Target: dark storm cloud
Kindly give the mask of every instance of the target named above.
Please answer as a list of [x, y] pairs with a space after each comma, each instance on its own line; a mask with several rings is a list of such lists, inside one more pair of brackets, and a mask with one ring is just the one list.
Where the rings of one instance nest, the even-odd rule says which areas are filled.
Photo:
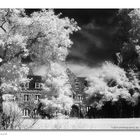
[[117, 50], [118, 49], [114, 42], [114, 37], [118, 28], [113, 22], [113, 18], [115, 17], [110, 17], [106, 19], [107, 18], [102, 17], [105, 23], [106, 24], [99, 24], [99, 22], [96, 22], [96, 18], [94, 19], [90, 22], [81, 26], [81, 30], [77, 33], [75, 33], [72, 37], [74, 44], [70, 51], [70, 53], [67, 59], [69, 61], [73, 61], [74, 63], [79, 62], [83, 63], [90, 66], [98, 64], [106, 60], [111, 60], [112, 58], [112, 56]]
[[70, 18], [74, 18], [77, 22], [78, 24], [81, 28], [81, 30], [76, 33], [72, 36], [72, 39], [74, 43], [73, 47], [70, 49], [70, 53], [68, 57], [67, 56], [67, 61], [71, 63], [81, 63], [86, 65], [93, 66], [97, 65], [106, 60], [111, 60], [113, 55], [119, 49], [114, 42], [114, 38], [117, 30], [118, 28], [115, 19], [118, 9], [60, 9], [55, 10], [56, 13], [62, 12], [62, 16], [67, 16]]

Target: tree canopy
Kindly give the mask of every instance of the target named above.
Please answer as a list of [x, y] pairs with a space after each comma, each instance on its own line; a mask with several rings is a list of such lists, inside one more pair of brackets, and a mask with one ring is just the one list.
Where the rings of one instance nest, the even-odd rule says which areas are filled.
[[[56, 15], [53, 10], [47, 10], [43, 9], [39, 11], [33, 13], [29, 15], [26, 14], [24, 9], [0, 9], [0, 51], [2, 52], [0, 55], [0, 90], [1, 88], [0, 96], [1, 98], [3, 93], [10, 93], [14, 94], [19, 92], [21, 83], [26, 82], [31, 79], [26, 78], [30, 71], [35, 71], [33, 70], [42, 66], [48, 67], [43, 76], [44, 83], [43, 88], [46, 92], [51, 91], [53, 97], [53, 92], [57, 93], [58, 101], [62, 99], [63, 96], [69, 97], [70, 91], [70, 85], [68, 85], [68, 77], [66, 73], [66, 68], [62, 64], [64, 63], [69, 51], [68, 49], [72, 46], [73, 42], [71, 40], [69, 36], [80, 29], [74, 19], [70, 19], [67, 17], [61, 19], [61, 14]], [[0, 102], [2, 107], [2, 99]], [[27, 59], [29, 61], [23, 61]], [[62, 95], [60, 99], [59, 95]]]

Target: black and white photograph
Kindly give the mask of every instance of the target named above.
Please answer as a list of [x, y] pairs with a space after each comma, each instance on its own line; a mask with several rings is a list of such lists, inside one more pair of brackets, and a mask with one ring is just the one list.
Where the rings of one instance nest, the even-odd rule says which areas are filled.
[[140, 130], [140, 9], [136, 8], [41, 8], [0, 8], [0, 131], [19, 130], [46, 130], [71, 130], [73, 131], [80, 130]]

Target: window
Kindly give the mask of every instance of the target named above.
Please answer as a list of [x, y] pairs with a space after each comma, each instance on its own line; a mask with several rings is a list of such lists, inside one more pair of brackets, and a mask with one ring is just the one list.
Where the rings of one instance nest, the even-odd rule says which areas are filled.
[[70, 99], [72, 96], [73, 95], [69, 95]]
[[35, 110], [34, 108], [33, 113], [33, 117], [38, 117], [39, 115], [36, 108]]
[[40, 95], [35, 95], [35, 100], [39, 100], [40, 99]]
[[79, 100], [79, 96], [76, 95], [75, 98], [75, 100], [79, 101], [77, 100]]
[[29, 95], [24, 95], [24, 101], [29, 101]]
[[80, 101], [84, 100], [82, 99], [84, 98], [80, 95], [76, 95], [78, 96], [75, 96], [75, 100]]
[[23, 83], [22, 88], [24, 90], [29, 89], [29, 82], [25, 83]]
[[81, 89], [79, 87], [75, 87], [75, 90], [78, 91]]
[[75, 83], [76, 86], [80, 86], [79, 85], [78, 81], [77, 83]]
[[42, 87], [42, 83], [40, 83], [36, 82], [35, 85], [35, 89], [40, 89]]
[[75, 83], [75, 87], [79, 87], [79, 83]]
[[24, 109], [23, 112], [23, 116], [28, 117], [29, 117], [30, 113], [30, 110], [28, 109]]
[[38, 114], [37, 113], [37, 109], [34, 109], [34, 115]]
[[75, 83], [75, 89], [78, 90], [80, 89], [80, 84], [79, 83]]
[[80, 95], [77, 97], [79, 97], [79, 101], [82, 101], [83, 99], [84, 98]]
[[92, 108], [89, 106], [87, 106], [86, 110], [87, 108], [87, 112]]
[[87, 87], [88, 86], [88, 82], [86, 81], [84, 81], [84, 86]]

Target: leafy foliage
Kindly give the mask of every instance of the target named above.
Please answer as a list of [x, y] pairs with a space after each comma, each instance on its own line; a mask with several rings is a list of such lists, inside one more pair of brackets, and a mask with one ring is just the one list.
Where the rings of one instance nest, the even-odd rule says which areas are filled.
[[[26, 15], [23, 9], [1, 9], [0, 13], [1, 19], [1, 28], [3, 31], [0, 36], [1, 49], [4, 51], [3, 55], [1, 59], [1, 66], [0, 71], [2, 76], [1, 81], [6, 84], [2, 84], [1, 88], [9, 84], [10, 82], [9, 86], [13, 86], [18, 87], [16, 83], [20, 84], [28, 73], [29, 68], [34, 68], [40, 65], [44, 65], [49, 66], [54, 62], [58, 63], [65, 60], [68, 53], [68, 48], [72, 46], [72, 41], [70, 40], [70, 36], [73, 32], [78, 30], [79, 28], [74, 20], [70, 20], [67, 18], [60, 18], [60, 15], [55, 15], [52, 10], [43, 10], [39, 12], [35, 12], [29, 16]], [[32, 62], [28, 65], [26, 64], [22, 64], [21, 59], [26, 56], [30, 56]], [[11, 80], [14, 79], [14, 81]]]
[[20, 117], [22, 117], [22, 110], [19, 108], [17, 103], [12, 101], [8, 101], [6, 99], [3, 103], [3, 116], [2, 123], [3, 129], [20, 129], [23, 121], [24, 120]]
[[[0, 9], [0, 51], [3, 52], [0, 58], [0, 80], [1, 84], [0, 87], [1, 91], [0, 96], [2, 96], [2, 93], [9, 93], [16, 94], [20, 89], [20, 84], [28, 81], [27, 76], [29, 74], [29, 70], [33, 70], [39, 67], [43, 66], [47, 67], [47, 70], [43, 76], [45, 82], [43, 86], [46, 92], [51, 91], [53, 96], [54, 91], [57, 94], [57, 98], [65, 103], [65, 101], [60, 99], [63, 96], [69, 96], [70, 92], [70, 85], [67, 85], [68, 79], [65, 68], [60, 64], [65, 62], [66, 57], [68, 54], [68, 49], [72, 46], [72, 42], [69, 36], [74, 32], [80, 29], [74, 19], [65, 18], [61, 18], [61, 14], [57, 15], [56, 16], [53, 10], [43, 10], [33, 13], [29, 16], [25, 13], [24, 9]], [[25, 59], [31, 60], [25, 63]]]
[[[107, 63], [104, 63], [100, 71], [98, 71], [95, 75], [91, 77], [87, 77], [87, 79], [89, 82], [89, 86], [86, 90], [87, 98], [87, 104], [88, 104], [99, 109], [101, 109], [103, 105], [107, 102], [113, 102], [111, 103], [117, 102], [121, 99], [125, 100], [128, 104], [136, 104], [139, 96], [139, 89], [140, 91], [139, 81], [136, 77], [132, 76], [135, 79], [129, 79], [125, 71], [121, 68], [109, 62], [105, 62]], [[130, 91], [131, 89], [133, 92], [132, 94]], [[131, 76], [133, 72], [134, 71], [131, 71]]]
[[128, 68], [134, 69], [138, 69], [140, 68], [139, 55], [139, 44], [140, 46], [139, 35], [140, 37], [139, 30], [140, 14], [140, 10], [138, 9], [122, 9], [120, 10], [118, 15], [119, 19], [119, 27], [117, 35], [118, 41], [118, 45], [120, 48], [120, 57], [118, 61], [122, 61], [118, 64], [122, 67], [126, 69], [130, 69]]

